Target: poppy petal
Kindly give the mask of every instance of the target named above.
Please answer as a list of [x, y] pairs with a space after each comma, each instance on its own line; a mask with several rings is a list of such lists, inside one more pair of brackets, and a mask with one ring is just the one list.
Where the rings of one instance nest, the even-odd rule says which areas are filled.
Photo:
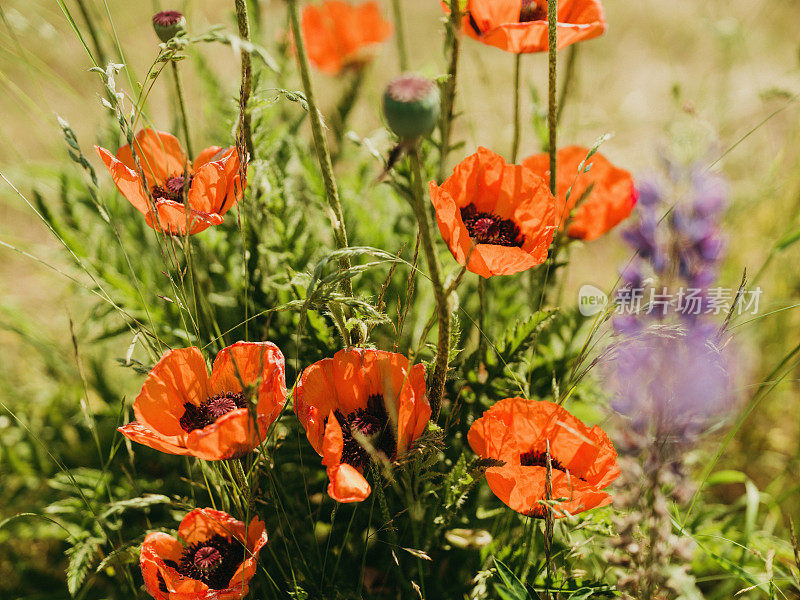
[[224, 168], [219, 162], [209, 162], [198, 169], [195, 173], [188, 194], [188, 204], [193, 210], [209, 214], [217, 214], [217, 209], [224, 201], [228, 188], [228, 182]]
[[166, 353], [148, 375], [139, 394], [133, 404], [134, 412], [140, 424], [162, 436], [165, 441], [175, 445], [183, 445], [179, 442], [184, 438], [185, 432], [178, 421], [185, 411], [184, 404], [190, 402], [198, 405], [209, 396], [209, 379], [203, 354], [196, 347], [172, 350]]
[[217, 159], [222, 153], [224, 149], [220, 146], [211, 146], [202, 150], [196, 157], [193, 164], [193, 171], [196, 172], [203, 166]]
[[[148, 128], [141, 130], [136, 134], [134, 146], [149, 189], [172, 176], [180, 175], [188, 171], [190, 163], [182, 149], [178, 140], [174, 135]], [[136, 166], [130, 144], [118, 149], [117, 158], [131, 170], [136, 171]]]
[[210, 386], [212, 394], [243, 391], [242, 385], [250, 387], [258, 382], [257, 399], [257, 410], [270, 424], [277, 418], [284, 406], [287, 393], [285, 381], [285, 370], [284, 357], [276, 345], [270, 342], [238, 342], [220, 351], [215, 360], [210, 380]]
[[149, 210], [149, 201], [142, 188], [142, 183], [139, 175], [117, 159], [107, 149], [97, 146], [93, 147], [109, 171], [116, 186], [120, 192], [137, 210], [143, 214], [147, 214]]
[[211, 226], [220, 225], [223, 221], [222, 217], [216, 214], [191, 210], [187, 216], [186, 208], [182, 203], [166, 200], [158, 200], [156, 204], [158, 215], [158, 222], [156, 223], [152, 212], [147, 213], [146, 221], [149, 226], [158, 231], [162, 231], [171, 235], [186, 235], [188, 230], [189, 235], [199, 233]]
[[301, 18], [301, 28], [309, 60], [316, 68], [330, 75], [338, 74], [346, 65], [367, 60], [371, 46], [383, 41], [391, 35], [392, 25], [382, 17], [378, 4], [372, 0], [356, 6], [340, 0], [328, 0], [318, 5], [309, 5], [303, 11]]
[[186, 515], [181, 522], [178, 529], [178, 536], [188, 545], [207, 540], [215, 535], [220, 535], [229, 539], [236, 539], [246, 544], [246, 529], [244, 524], [224, 512], [208, 508], [198, 509], [193, 510]]
[[267, 429], [267, 418], [258, 417], [258, 434], [253, 421], [253, 417], [247, 408], [241, 408], [228, 412], [206, 427], [193, 430], [187, 434], [185, 443], [192, 455], [205, 460], [222, 460], [242, 457], [249, 453], [262, 441]]
[[[589, 158], [590, 149], [578, 146], [568, 146], [558, 150], [557, 177], [557, 203], [556, 218], [561, 228], [568, 222], [567, 233], [569, 237], [590, 241], [599, 238], [629, 216], [635, 205], [636, 193], [632, 176], [628, 171], [616, 167], [600, 153], [595, 153]], [[547, 154], [539, 154], [526, 158], [522, 164], [549, 182], [549, 158]], [[584, 161], [590, 169], [586, 172], [580, 172], [580, 166]], [[575, 207], [580, 200], [580, 206]]]
[[[548, 51], [549, 41], [547, 20], [519, 22], [521, 4], [520, 0], [469, 0], [466, 14], [463, 21], [463, 31], [470, 37], [488, 45], [513, 53], [535, 53]], [[562, 49], [574, 43], [594, 38], [603, 34], [607, 28], [604, 10], [600, 0], [561, 0], [558, 7], [557, 42], [558, 49]]]
[[[126, 425], [118, 428], [118, 431], [131, 440], [159, 451], [170, 454], [179, 455], [190, 455], [191, 453], [186, 447], [169, 441], [152, 430], [138, 422], [134, 421]], [[175, 440], [175, 437], [170, 438]]]
[[170, 600], [169, 591], [164, 591], [166, 584], [166, 579], [162, 573], [164, 566], [163, 559], [180, 560], [183, 546], [174, 538], [162, 532], [154, 532], [147, 534], [141, 548], [140, 557], [140, 565], [146, 589], [151, 596], [157, 600]]
[[218, 207], [217, 213], [224, 216], [228, 211], [242, 199], [246, 185], [246, 178], [247, 162], [242, 166], [237, 148], [233, 147], [228, 150], [223, 156], [220, 161], [225, 171], [228, 184], [228, 188], [224, 199]]

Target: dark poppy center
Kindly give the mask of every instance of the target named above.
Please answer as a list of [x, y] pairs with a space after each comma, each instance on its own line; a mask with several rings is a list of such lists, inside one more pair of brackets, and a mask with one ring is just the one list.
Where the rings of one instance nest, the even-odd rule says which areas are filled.
[[547, 0], [522, 0], [519, 22], [548, 21]]
[[397, 449], [395, 437], [382, 395], [374, 395], [369, 397], [367, 407], [358, 409], [346, 415], [337, 409], [334, 413], [341, 428], [343, 439], [343, 449], [341, 462], [360, 469], [366, 466], [370, 459], [370, 452], [361, 441], [365, 438], [375, 451], [381, 452], [390, 460], [395, 460]]
[[224, 415], [238, 408], [246, 408], [249, 403], [242, 392], [225, 392], [208, 398], [198, 405], [188, 402], [184, 404], [184, 413], [180, 420], [180, 425], [185, 431], [190, 432], [196, 429], [201, 429], [211, 424]]
[[209, 571], [213, 569], [222, 561], [222, 557], [218, 549], [211, 546], [202, 546], [195, 552], [193, 560], [194, 566], [199, 569], [206, 571]]
[[166, 179], [162, 185], [157, 185], [153, 186], [151, 193], [154, 199], [164, 199], [182, 203], [184, 202], [185, 192], [191, 184], [193, 176], [185, 173], [179, 176], [173, 176]]
[[[547, 468], [546, 456], [546, 452], [539, 452], [534, 450], [530, 450], [520, 456], [520, 461], [522, 466], [537, 466]], [[566, 472], [566, 468], [556, 459], [551, 455], [550, 460], [552, 469], [564, 472]]]
[[518, 225], [509, 219], [503, 219], [491, 213], [478, 211], [472, 203], [460, 210], [462, 219], [469, 233], [470, 237], [475, 243], [499, 245], [510, 247], [521, 247], [525, 239]]
[[217, 534], [207, 540], [193, 544], [185, 548], [178, 564], [173, 561], [165, 560], [165, 564], [176, 569], [182, 576], [205, 583], [210, 589], [219, 590], [229, 587], [232, 578], [245, 556], [245, 550], [241, 543]]

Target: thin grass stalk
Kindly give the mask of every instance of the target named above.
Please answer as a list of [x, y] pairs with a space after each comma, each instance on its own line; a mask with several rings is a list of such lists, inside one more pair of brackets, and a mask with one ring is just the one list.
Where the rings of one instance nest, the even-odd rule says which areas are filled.
[[[337, 186], [334, 176], [331, 157], [328, 146], [321, 117], [316, 103], [310, 75], [310, 68], [301, 29], [298, 5], [298, 0], [287, 0], [292, 32], [295, 41], [298, 63], [310, 118], [315, 149], [320, 166], [326, 193], [326, 199], [332, 212], [334, 235], [337, 248], [343, 249], [348, 247], [348, 243], [344, 219]], [[342, 292], [347, 296], [353, 295], [350, 277], [342, 279], [341, 286]], [[350, 270], [350, 257], [344, 256], [339, 259], [339, 265], [342, 270]]]
[[460, 50], [460, 24], [462, 16], [459, 0], [449, 0], [450, 17], [447, 26], [447, 45], [450, 51], [447, 79], [442, 85], [442, 98], [440, 124], [439, 168], [436, 181], [440, 182], [444, 180], [447, 169], [447, 159], [450, 149], [450, 142], [454, 109]]
[[430, 276], [437, 306], [438, 334], [437, 348], [434, 372], [429, 389], [429, 399], [431, 404], [434, 420], [438, 419], [441, 406], [449, 360], [450, 332], [450, 316], [448, 306], [448, 300], [442, 283], [441, 269], [431, 233], [431, 226], [428, 209], [426, 204], [422, 170], [418, 143], [409, 152], [413, 176], [414, 202], [414, 209], [418, 220], [423, 249], [428, 264]]
[[190, 138], [189, 123], [185, 103], [182, 83], [179, 75], [177, 63], [175, 60], [170, 61], [178, 105], [181, 117], [183, 132], [188, 156], [194, 157], [194, 154]]
[[548, 0], [548, 7], [548, 125], [548, 147], [550, 171], [550, 189], [553, 195], [556, 196], [557, 170], [557, 127], [558, 123], [557, 92], [557, 22], [558, 0]]
[[554, 523], [555, 519], [552, 504], [552, 461], [550, 449], [550, 444], [548, 439], [546, 450], [546, 469], [545, 492], [545, 519], [544, 546], [546, 562], [546, 583], [547, 587], [546, 598], [552, 598], [551, 592], [553, 577], [555, 573], [555, 569], [553, 561], [552, 548], [554, 533]]
[[[241, 50], [241, 80], [239, 109], [240, 109], [238, 129], [238, 136], [242, 139], [250, 157], [255, 157], [255, 149], [252, 135], [251, 118], [247, 108], [252, 89], [252, 59], [249, 51]], [[242, 40], [250, 42], [250, 30], [246, 0], [235, 0], [235, 4], [239, 36]]]
[[402, 11], [401, 0], [392, 0], [392, 4], [395, 27], [395, 37], [399, 61], [399, 65], [401, 72], [407, 71], [409, 67], [408, 60], [408, 54], [405, 33], [405, 29]]
[[478, 344], [478, 354], [477, 354], [479, 363], [483, 361], [486, 348], [486, 337], [485, 330], [487, 303], [487, 280], [480, 276], [478, 276], [478, 296], [479, 300], [478, 323], [478, 333], [479, 337]]
[[521, 135], [520, 97], [521, 91], [521, 53], [515, 54], [514, 73], [514, 96], [513, 119], [513, 133], [511, 159], [511, 163], [516, 163], [518, 155]]
[[567, 61], [563, 78], [563, 82], [558, 100], [556, 123], [559, 126], [565, 105], [571, 91], [575, 77], [576, 67], [578, 54], [579, 44], [574, 44], [569, 47], [567, 57]]

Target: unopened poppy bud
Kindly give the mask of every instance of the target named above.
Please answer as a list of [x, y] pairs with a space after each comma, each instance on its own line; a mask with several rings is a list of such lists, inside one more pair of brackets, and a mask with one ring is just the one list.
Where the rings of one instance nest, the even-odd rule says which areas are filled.
[[414, 74], [403, 74], [393, 80], [389, 83], [383, 96], [383, 108], [386, 119], [391, 130], [402, 139], [415, 139], [429, 134], [436, 125], [440, 112], [440, 96], [438, 88], [433, 82], [422, 76]]
[[154, 30], [160, 40], [165, 43], [177, 36], [185, 33], [186, 27], [186, 22], [185, 18], [181, 12], [173, 10], [162, 11], [154, 15], [152, 20]]
[[366, 341], [368, 333], [367, 325], [360, 320], [352, 318], [347, 321], [347, 327], [351, 343], [354, 345], [358, 345]]

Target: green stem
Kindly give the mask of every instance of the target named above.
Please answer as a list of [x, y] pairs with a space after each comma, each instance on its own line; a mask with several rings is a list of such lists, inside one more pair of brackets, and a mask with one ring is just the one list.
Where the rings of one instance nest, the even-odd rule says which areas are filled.
[[460, 22], [462, 17], [459, 0], [449, 0], [450, 16], [447, 26], [447, 44], [450, 49], [448, 73], [447, 79], [442, 85], [442, 107], [440, 125], [439, 167], [436, 181], [443, 182], [447, 169], [447, 159], [450, 149], [450, 142], [454, 109], [460, 50]]
[[190, 139], [190, 135], [182, 85], [179, 75], [177, 64], [175, 61], [171, 61], [171, 65], [176, 92], [183, 128], [185, 138], [186, 148], [188, 156], [193, 157], [194, 155]]
[[405, 30], [402, 12], [401, 0], [392, 0], [393, 11], [396, 31], [395, 35], [400, 68], [401, 72], [405, 72], [409, 69], [408, 62], [408, 54], [405, 36]]
[[[298, 0], [288, 0], [292, 33], [294, 37], [298, 62], [311, 125], [315, 149], [320, 166], [325, 188], [326, 199], [332, 212], [334, 236], [337, 247], [341, 249], [348, 247], [347, 235], [337, 186], [333, 173], [332, 162], [319, 111], [315, 99], [310, 74], [310, 68], [300, 25], [300, 20], [298, 8]], [[352, 296], [352, 288], [350, 278], [344, 277], [341, 284], [342, 292], [347, 296]], [[345, 256], [339, 259], [340, 269], [345, 270], [350, 270], [350, 259]]]
[[548, 128], [549, 138], [548, 145], [550, 173], [550, 187], [552, 194], [556, 195], [557, 171], [557, 161], [556, 157], [557, 147], [557, 49], [557, 20], [558, 0], [548, 0], [548, 7], [548, 74]]
[[431, 224], [425, 196], [422, 169], [419, 153], [419, 143], [410, 148], [409, 154], [413, 176], [414, 204], [414, 210], [418, 220], [423, 249], [427, 261], [437, 306], [438, 338], [434, 372], [429, 389], [429, 398], [435, 421], [438, 417], [441, 407], [449, 361], [450, 329], [450, 317], [449, 313], [447, 295], [442, 284], [441, 269], [431, 233]]
[[519, 53], [515, 55], [514, 84], [514, 124], [511, 159], [511, 163], [516, 163], [519, 149], [521, 132], [520, 104], [521, 82], [521, 60], [522, 54]]
[[[252, 89], [252, 61], [250, 51], [242, 49], [241, 54], [241, 81], [239, 107], [240, 112], [238, 128], [238, 135], [243, 141], [245, 147], [251, 158], [255, 157], [255, 149], [252, 135], [251, 118], [247, 108]], [[235, 5], [239, 37], [245, 41], [250, 42], [250, 30], [246, 0], [235, 0]]]

